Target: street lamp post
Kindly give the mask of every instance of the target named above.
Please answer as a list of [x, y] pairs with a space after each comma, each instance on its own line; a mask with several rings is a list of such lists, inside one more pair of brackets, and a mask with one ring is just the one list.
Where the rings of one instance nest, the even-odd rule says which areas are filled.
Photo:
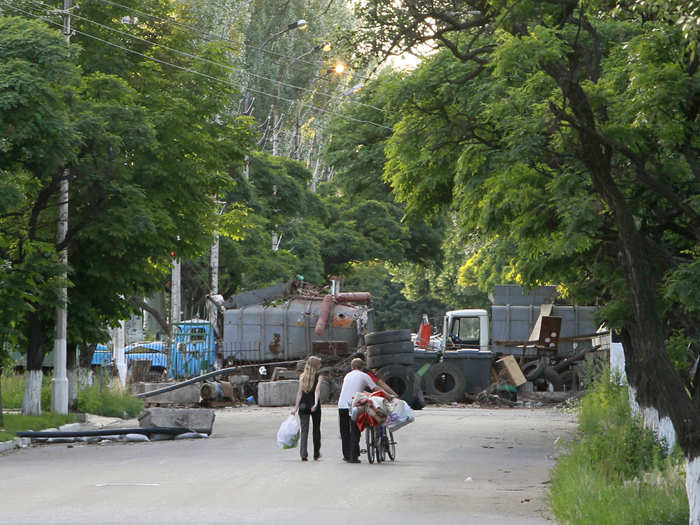
[[261, 50], [265, 48], [265, 46], [277, 38], [291, 30], [298, 29], [307, 29], [307, 23], [305, 19], [300, 19], [295, 22], [291, 23], [284, 29], [278, 32], [271, 35], [263, 41], [260, 47]]

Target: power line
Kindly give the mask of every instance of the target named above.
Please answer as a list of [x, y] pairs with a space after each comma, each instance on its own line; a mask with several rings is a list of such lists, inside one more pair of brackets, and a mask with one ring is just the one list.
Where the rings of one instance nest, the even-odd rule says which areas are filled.
[[[108, 45], [139, 56], [152, 61], [188, 72], [211, 80], [238, 88], [246, 87], [226, 79], [218, 78], [196, 70], [175, 64], [166, 61], [131, 49], [82, 31], [75, 29], [73, 31], [84, 36], [101, 42]], [[372, 125], [378, 127], [391, 130], [391, 127], [367, 120], [359, 119], [309, 104], [307, 107], [317, 110], [321, 112], [331, 114], [343, 119], [359, 123]], [[62, 27], [62, 25], [51, 20], [45, 16], [39, 15], [5, 3], [8, 0], [0, 0], [8, 8], [45, 21], [56, 26]], [[247, 88], [252, 92], [264, 95], [291, 103], [297, 102], [296, 100], [268, 93], [264, 91], [251, 88]]]
[[[71, 17], [83, 20], [105, 29], [149, 44], [181, 55], [226, 69], [236, 73], [242, 72], [247, 75], [259, 78], [286, 87], [324, 96], [330, 99], [337, 97], [337, 95], [333, 95], [280, 81], [250, 72], [243, 69], [239, 70], [228, 65], [208, 59], [204, 57], [170, 47], [163, 44], [157, 43], [120, 30], [82, 16], [72, 13]], [[348, 102], [364, 105], [363, 103], [351, 100]], [[31, 3], [38, 4], [35, 0], [30, 0]], [[241, 85], [240, 87], [246, 87]]]
[[[229, 39], [223, 38], [213, 33], [207, 32], [187, 24], [184, 24], [170, 17], [162, 17], [120, 4], [110, 0], [92, 0], [99, 2], [119, 7], [128, 11], [168, 23], [187, 29], [190, 34], [194, 33], [208, 37], [212, 40], [217, 40], [232, 43], [238, 45], [239, 43]], [[243, 43], [243, 46], [252, 49], [275, 56], [281, 59], [289, 60], [294, 58], [262, 48]], [[316, 65], [313, 61], [297, 60], [311, 65]]]

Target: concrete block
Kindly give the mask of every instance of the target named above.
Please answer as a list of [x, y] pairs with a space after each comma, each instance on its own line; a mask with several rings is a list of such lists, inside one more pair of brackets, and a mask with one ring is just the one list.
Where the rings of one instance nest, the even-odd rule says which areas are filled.
[[186, 409], [164, 408], [148, 408], [138, 418], [140, 427], [165, 427], [184, 428], [203, 433], [211, 434], [215, 417], [214, 411], [205, 409]]
[[0, 453], [6, 452], [14, 449], [18, 447], [14, 440], [9, 440], [11, 441], [0, 442]]
[[[200, 384], [194, 383], [172, 391], [144, 398], [145, 403], [158, 404], [167, 404], [188, 405], [200, 403]], [[173, 383], [137, 383], [132, 386], [132, 392], [135, 394], [153, 391], [168, 386]]]
[[281, 380], [279, 381], [262, 382], [258, 383], [258, 394], [257, 401], [259, 406], [294, 406], [299, 383], [299, 380]]

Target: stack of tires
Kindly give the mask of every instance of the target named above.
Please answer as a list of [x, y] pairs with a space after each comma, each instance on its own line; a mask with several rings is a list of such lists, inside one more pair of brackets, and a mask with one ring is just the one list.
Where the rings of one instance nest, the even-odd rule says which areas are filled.
[[390, 330], [386, 331], [368, 333], [365, 337], [365, 341], [367, 348], [367, 364], [368, 368], [377, 370], [377, 374], [404, 400], [415, 409], [423, 408], [424, 404], [420, 378], [415, 374], [413, 366], [414, 362], [414, 348], [410, 330]]

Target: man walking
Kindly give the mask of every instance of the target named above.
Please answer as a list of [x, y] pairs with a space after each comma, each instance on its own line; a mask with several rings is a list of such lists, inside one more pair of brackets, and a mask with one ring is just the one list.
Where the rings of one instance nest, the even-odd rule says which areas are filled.
[[356, 424], [350, 417], [350, 405], [355, 394], [362, 391], [366, 388], [374, 390], [378, 388], [376, 384], [371, 377], [362, 371], [365, 362], [360, 358], [356, 358], [351, 361], [351, 371], [344, 378], [338, 403], [340, 432], [342, 443], [343, 458], [345, 462], [354, 463], [361, 463], [359, 458], [360, 452], [359, 444], [360, 438], [360, 432]]

